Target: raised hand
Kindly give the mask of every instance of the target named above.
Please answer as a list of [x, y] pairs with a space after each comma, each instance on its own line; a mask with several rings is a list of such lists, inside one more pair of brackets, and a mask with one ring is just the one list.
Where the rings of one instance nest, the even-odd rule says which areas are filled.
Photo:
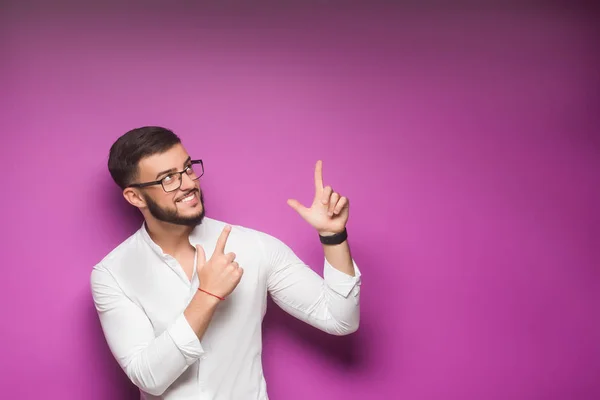
[[240, 281], [243, 274], [243, 270], [235, 260], [235, 254], [230, 252], [225, 255], [225, 246], [231, 230], [231, 226], [226, 226], [223, 230], [217, 241], [214, 253], [207, 262], [203, 248], [199, 245], [196, 246], [197, 250], [197, 266], [200, 285], [200, 289], [220, 297], [225, 298], [233, 291]]
[[349, 200], [345, 197], [334, 191], [331, 186], [323, 187], [322, 161], [317, 161], [315, 168], [314, 176], [315, 184], [315, 194], [311, 207], [306, 207], [298, 201], [294, 199], [287, 200], [288, 205], [298, 212], [300, 216], [318, 231], [322, 235], [332, 235], [343, 231], [349, 218]]

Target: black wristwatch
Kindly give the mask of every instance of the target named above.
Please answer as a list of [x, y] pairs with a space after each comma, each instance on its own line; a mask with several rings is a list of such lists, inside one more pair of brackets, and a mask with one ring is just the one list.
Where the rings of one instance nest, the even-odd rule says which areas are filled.
[[325, 236], [319, 235], [320, 240], [322, 244], [327, 245], [337, 245], [342, 243], [347, 240], [347, 236], [348, 238], [346, 227], [342, 232], [329, 236]]

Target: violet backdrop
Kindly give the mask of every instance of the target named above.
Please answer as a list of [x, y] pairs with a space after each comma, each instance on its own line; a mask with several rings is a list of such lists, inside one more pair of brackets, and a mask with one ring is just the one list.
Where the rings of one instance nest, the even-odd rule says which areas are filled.
[[325, 181], [351, 200], [351, 215], [348, 229], [354, 256], [363, 273], [361, 327], [356, 334], [341, 338], [327, 336], [292, 319], [271, 305], [265, 324], [264, 366], [271, 399], [465, 399], [600, 399], [600, 182], [599, 63], [597, 14], [585, 7], [553, 6], [419, 7], [315, 1], [296, 6], [232, 4], [228, 6], [93, 3], [31, 7], [3, 2], [1, 22], [2, 195], [1, 398], [14, 399], [136, 399], [138, 395], [106, 347], [90, 296], [89, 277], [93, 265], [141, 225], [140, 217], [124, 203], [106, 168], [108, 148], [122, 132], [143, 125], [165, 125], [180, 135], [191, 156], [205, 160], [206, 173], [202, 180], [209, 216], [269, 232], [285, 241], [320, 274], [323, 254], [314, 231], [285, 203], [288, 197], [310, 202], [314, 162], [323, 159]]

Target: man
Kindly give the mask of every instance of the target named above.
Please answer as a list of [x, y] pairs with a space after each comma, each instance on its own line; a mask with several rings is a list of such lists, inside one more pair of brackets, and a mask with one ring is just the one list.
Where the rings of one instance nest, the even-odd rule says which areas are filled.
[[268, 399], [261, 361], [262, 344], [261, 325], [266, 309], [267, 292], [279, 306], [293, 316], [317, 328], [334, 335], [346, 335], [358, 330], [360, 273], [351, 256], [345, 227], [349, 214], [349, 200], [323, 185], [321, 161], [317, 163], [315, 171], [315, 199], [309, 208], [293, 199], [287, 203], [317, 231], [324, 250], [324, 280], [307, 266], [281, 241], [265, 233], [239, 226], [234, 226], [206, 217], [199, 179], [205, 171], [201, 160], [192, 159], [174, 133], [162, 127], [144, 127], [129, 131], [118, 139], [110, 149], [108, 167], [112, 177], [122, 190], [124, 198], [141, 212], [145, 220], [141, 228], [117, 247], [94, 267], [91, 277], [93, 298], [105, 337], [112, 353], [131, 381], [140, 389], [142, 399], [208, 399], [221, 400]]

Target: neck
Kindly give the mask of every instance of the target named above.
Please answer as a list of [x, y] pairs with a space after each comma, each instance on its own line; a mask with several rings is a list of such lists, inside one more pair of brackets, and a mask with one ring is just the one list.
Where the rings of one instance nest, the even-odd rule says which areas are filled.
[[164, 253], [174, 256], [191, 246], [189, 240], [189, 236], [194, 228], [193, 226], [176, 225], [153, 219], [146, 219], [145, 221], [146, 229], [152, 240], [159, 246], [160, 246]]

